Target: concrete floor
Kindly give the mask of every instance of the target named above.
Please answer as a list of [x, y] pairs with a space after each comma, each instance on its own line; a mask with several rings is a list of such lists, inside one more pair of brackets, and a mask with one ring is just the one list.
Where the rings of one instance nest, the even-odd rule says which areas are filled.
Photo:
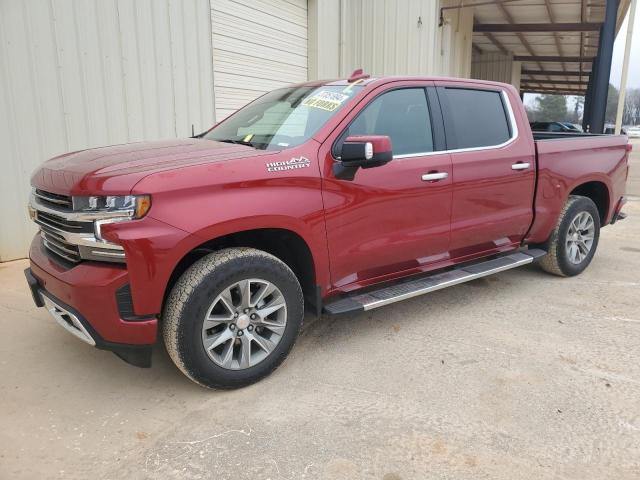
[[[603, 231], [596, 259], [584, 274], [574, 279], [555, 278], [528, 266], [375, 311], [337, 320], [323, 318], [308, 325], [289, 359], [272, 376], [254, 386], [228, 393], [202, 389], [182, 376], [159, 347], [151, 370], [130, 367], [114, 356], [82, 344], [51, 321], [45, 311], [33, 307], [22, 274], [26, 261], [0, 264], [0, 414], [0, 478], [5, 479], [174, 479], [441, 479], [625, 479], [640, 477], [640, 176], [636, 168], [629, 190], [628, 219]], [[639, 144], [633, 162], [640, 167]]]

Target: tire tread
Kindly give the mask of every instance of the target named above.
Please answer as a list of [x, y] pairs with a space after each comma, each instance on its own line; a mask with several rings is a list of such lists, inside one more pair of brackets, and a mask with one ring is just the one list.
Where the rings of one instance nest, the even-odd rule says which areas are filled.
[[[179, 347], [183, 342], [180, 321], [183, 311], [197, 288], [210, 275], [227, 263], [240, 260], [252, 264], [261, 259], [276, 265], [281, 269], [283, 274], [296, 278], [294, 274], [286, 264], [273, 255], [257, 249], [246, 247], [236, 247], [234, 248], [226, 248], [207, 255], [198, 260], [186, 270], [174, 286], [166, 302], [163, 314], [163, 320], [161, 329], [163, 338], [168, 354], [174, 363], [189, 379], [206, 388], [225, 389], [234, 388], [234, 386], [219, 384], [206, 384], [199, 380], [187, 366], [184, 353]], [[256, 381], [267, 376], [275, 370], [281, 362], [275, 362], [271, 368], [260, 376]], [[303, 304], [303, 294], [298, 282], [297, 296], [299, 301]], [[283, 358], [287, 355], [293, 345], [283, 353]]]

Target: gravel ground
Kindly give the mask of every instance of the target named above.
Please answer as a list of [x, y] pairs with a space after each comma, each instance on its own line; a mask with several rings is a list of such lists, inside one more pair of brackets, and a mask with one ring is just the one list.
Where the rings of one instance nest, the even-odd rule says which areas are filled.
[[[0, 433], [0, 478], [5, 479], [205, 479], [477, 479], [640, 479], [640, 174], [634, 170], [629, 185], [628, 220], [603, 230], [598, 253], [586, 273], [573, 279], [555, 278], [532, 267], [520, 268], [365, 314], [309, 322], [288, 360], [271, 377], [249, 388], [228, 392], [209, 391], [192, 384], [173, 365], [161, 347], [156, 350], [152, 370], [130, 367], [112, 355], [82, 344], [50, 320], [46, 312], [33, 306], [22, 274], [26, 261], [0, 264], [0, 377], [0, 408], [3, 427]], [[640, 167], [639, 143], [632, 162]]]

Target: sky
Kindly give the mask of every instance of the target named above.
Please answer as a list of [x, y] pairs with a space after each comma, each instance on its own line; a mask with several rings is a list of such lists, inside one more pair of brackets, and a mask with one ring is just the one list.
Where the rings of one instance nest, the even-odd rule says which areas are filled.
[[[635, 15], [631, 48], [627, 85], [628, 88], [640, 88], [640, 6], [636, 4], [636, 10]], [[621, 79], [623, 61], [629, 15], [629, 12], [617, 36], [614, 45], [610, 81], [614, 85], [619, 88]]]
[[[637, 5], [635, 15], [628, 74], [627, 85], [628, 88], [640, 88], [640, 5]], [[618, 88], [620, 87], [628, 22], [629, 20], [629, 11], [615, 39], [612, 60], [610, 82]], [[527, 94], [525, 100], [526, 105], [534, 106], [537, 95]], [[570, 96], [569, 105], [573, 105], [573, 100]]]

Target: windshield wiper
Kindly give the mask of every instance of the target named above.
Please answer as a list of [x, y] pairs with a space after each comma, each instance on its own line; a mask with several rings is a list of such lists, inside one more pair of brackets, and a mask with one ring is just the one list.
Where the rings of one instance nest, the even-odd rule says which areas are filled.
[[256, 145], [250, 142], [241, 140], [227, 139], [220, 139], [222, 140], [217, 140], [215, 141], [226, 143], [236, 144], [250, 146], [256, 149]]

